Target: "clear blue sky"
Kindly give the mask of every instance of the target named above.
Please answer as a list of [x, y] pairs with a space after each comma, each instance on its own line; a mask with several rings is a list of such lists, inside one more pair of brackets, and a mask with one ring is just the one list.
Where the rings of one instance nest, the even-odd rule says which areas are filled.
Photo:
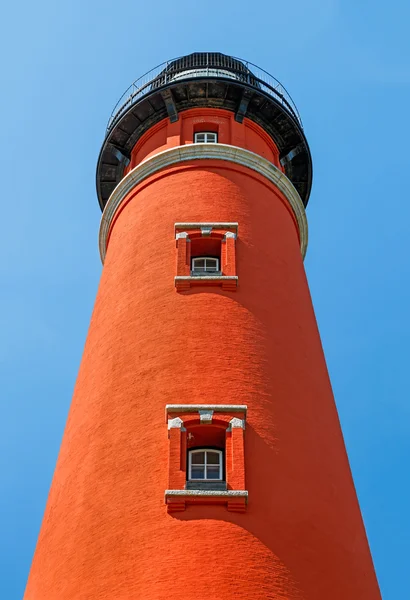
[[366, 0], [261, 0], [254, 4], [242, 0], [201, 3], [184, 1], [136, 2], [23, 0], [2, 6], [1, 57], [1, 215], [0, 308], [1, 330], [0, 365], [1, 397], [0, 444], [1, 476], [0, 599], [21, 600], [55, 464], [101, 270], [97, 242], [100, 213], [95, 192], [95, 166], [106, 123], [115, 102], [132, 80], [166, 59], [199, 50], [220, 51], [249, 59], [272, 73], [289, 89], [301, 113], [314, 160], [314, 184], [308, 211], [310, 242], [305, 263], [357, 490], [384, 600], [406, 600], [410, 597], [409, 542], [410, 486], [408, 472], [410, 444], [409, 369], [409, 159], [410, 54], [408, 29], [410, 4], [404, 0], [385, 3]]

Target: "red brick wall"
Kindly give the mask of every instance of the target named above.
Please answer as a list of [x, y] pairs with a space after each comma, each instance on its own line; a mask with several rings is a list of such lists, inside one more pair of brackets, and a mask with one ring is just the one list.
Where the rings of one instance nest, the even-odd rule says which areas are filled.
[[175, 146], [193, 143], [194, 139], [194, 133], [198, 131], [218, 131], [218, 142], [242, 147], [262, 156], [283, 170], [279, 162], [279, 152], [273, 140], [268, 136], [264, 130], [255, 123], [245, 118], [243, 124], [236, 123], [233, 112], [217, 109], [205, 109], [191, 109], [180, 113], [177, 123], [170, 123], [167, 118], [154, 126], [140, 138], [133, 149], [130, 164], [126, 170], [125, 174], [143, 160], [159, 152]]
[[[346, 455], [300, 253], [297, 228], [283, 197], [261, 177], [244, 168], [219, 162], [197, 161], [152, 177], [129, 195], [113, 226], [104, 267], [68, 421], [24, 600], [331, 600], [376, 600], [380, 598]], [[248, 404], [245, 440], [246, 487], [250, 496], [246, 514], [229, 513], [224, 506], [189, 506], [185, 512], [168, 515], [163, 496], [168, 483], [168, 432], [163, 418], [166, 403]], [[176, 256], [174, 222], [217, 221], [238, 222], [237, 257], [238, 288], [234, 294], [217, 288], [193, 289], [183, 294], [175, 291]]]

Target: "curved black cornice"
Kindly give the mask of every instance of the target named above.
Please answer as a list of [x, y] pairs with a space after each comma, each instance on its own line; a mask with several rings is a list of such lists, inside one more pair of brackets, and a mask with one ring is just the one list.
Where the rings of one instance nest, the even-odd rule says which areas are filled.
[[97, 194], [102, 210], [112, 192], [123, 176], [124, 167], [128, 164], [132, 149], [139, 138], [154, 124], [167, 117], [176, 122], [179, 112], [198, 107], [221, 108], [235, 113], [235, 119], [241, 123], [245, 116], [259, 125], [269, 134], [279, 149], [281, 162], [287, 175], [297, 190], [305, 206], [308, 201], [312, 180], [312, 165], [310, 152], [298, 112], [290, 96], [279, 82], [256, 66], [235, 58], [218, 53], [196, 53], [164, 63], [132, 84], [118, 102], [110, 118], [97, 165]]

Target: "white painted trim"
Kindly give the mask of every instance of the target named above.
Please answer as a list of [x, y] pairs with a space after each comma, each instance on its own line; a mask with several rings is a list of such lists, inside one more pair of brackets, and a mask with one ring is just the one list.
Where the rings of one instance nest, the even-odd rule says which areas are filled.
[[182, 419], [180, 417], [177, 417], [168, 419], [168, 429], [177, 428], [184, 430], [183, 423]]
[[227, 229], [233, 229], [238, 230], [238, 222], [231, 222], [227, 223], [223, 222], [213, 222], [191, 223], [179, 223], [175, 223], [174, 226], [175, 231], [181, 229], [200, 229], [203, 227], [210, 227], [214, 229], [222, 230]]
[[[191, 259], [192, 264], [191, 265], [191, 273], [197, 273], [193, 276], [197, 279], [207, 275], [205, 274], [214, 272], [215, 273], [219, 272], [219, 258], [206, 256], [196, 256]], [[204, 267], [205, 271], [196, 271], [195, 268], [196, 262], [203, 260], [204, 262]], [[207, 261], [214, 261], [216, 268], [212, 270], [207, 271]], [[199, 273], [203, 273], [204, 275], [199, 275]]]
[[[209, 482], [221, 482], [223, 479], [223, 452], [220, 450], [204, 447], [206, 448], [196, 448], [188, 450], [188, 481]], [[192, 466], [204, 467], [204, 474], [207, 475], [207, 469], [208, 465], [207, 460], [207, 453], [213, 453], [218, 455], [219, 461], [217, 465], [213, 464], [209, 466], [218, 466], [219, 476], [217, 479], [202, 478], [192, 478]], [[192, 464], [192, 457], [194, 454], [204, 452], [204, 464], [202, 465]]]
[[243, 497], [248, 498], [248, 490], [229, 490], [225, 491], [209, 490], [165, 490], [165, 498], [169, 497], [182, 496], [201, 496], [224, 497]]
[[[199, 131], [194, 133], [194, 143], [218, 143], [218, 134], [217, 132], [207, 131]], [[197, 138], [201, 135], [205, 136], [204, 137], [204, 142], [198, 142]], [[211, 139], [207, 140], [210, 135]]]
[[177, 235], [175, 236], [176, 240], [183, 238], [188, 238], [188, 233], [186, 232], [180, 232], [175, 234]]
[[240, 419], [236, 417], [235, 417], [231, 419], [230, 423], [229, 430], [231, 430], [234, 428], [240, 428], [245, 429], [245, 421], [244, 419]]
[[193, 276], [175, 276], [174, 279], [176, 281], [197, 281], [206, 280], [215, 281], [213, 280], [219, 281], [238, 280], [238, 276], [222, 276], [197, 275]]
[[285, 196], [297, 220], [301, 244], [301, 251], [303, 258], [306, 254], [308, 239], [308, 228], [305, 210], [301, 199], [297, 191], [291, 182], [281, 170], [264, 158], [248, 150], [234, 146], [223, 144], [216, 144], [201, 143], [197, 144], [189, 144], [168, 149], [158, 153], [146, 159], [127, 174], [118, 184], [111, 194], [103, 211], [100, 227], [99, 238], [99, 245], [102, 262], [104, 262], [106, 252], [108, 232], [114, 216], [128, 193], [137, 185], [152, 175], [168, 167], [188, 161], [199, 160], [215, 160], [226, 161], [246, 167], [263, 176], [277, 187]]
[[212, 424], [213, 410], [205, 409], [207, 410], [199, 410], [200, 422], [202, 424]]
[[229, 413], [234, 412], [240, 412], [247, 413], [247, 405], [238, 405], [216, 404], [167, 404], [165, 408], [166, 408], [166, 414], [173, 413], [185, 413], [198, 412], [202, 410], [217, 412]]

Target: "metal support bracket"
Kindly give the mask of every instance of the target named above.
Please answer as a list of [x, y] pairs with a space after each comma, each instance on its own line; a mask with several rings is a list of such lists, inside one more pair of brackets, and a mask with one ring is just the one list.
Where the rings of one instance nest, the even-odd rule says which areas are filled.
[[303, 144], [299, 144], [285, 155], [280, 160], [281, 165], [284, 166], [293, 160], [294, 157], [304, 150], [304, 146]]
[[250, 90], [244, 87], [243, 91], [239, 106], [235, 114], [235, 120], [240, 123], [242, 123], [247, 111], [250, 100], [253, 96], [253, 92]]
[[124, 151], [113, 144], [111, 142], [109, 145], [112, 149], [113, 154], [120, 164], [122, 164], [127, 167], [130, 162], [130, 156], [124, 153]]
[[161, 91], [161, 95], [165, 103], [168, 115], [170, 119], [171, 123], [178, 121], [179, 117], [174, 98], [171, 89], [166, 89]]

